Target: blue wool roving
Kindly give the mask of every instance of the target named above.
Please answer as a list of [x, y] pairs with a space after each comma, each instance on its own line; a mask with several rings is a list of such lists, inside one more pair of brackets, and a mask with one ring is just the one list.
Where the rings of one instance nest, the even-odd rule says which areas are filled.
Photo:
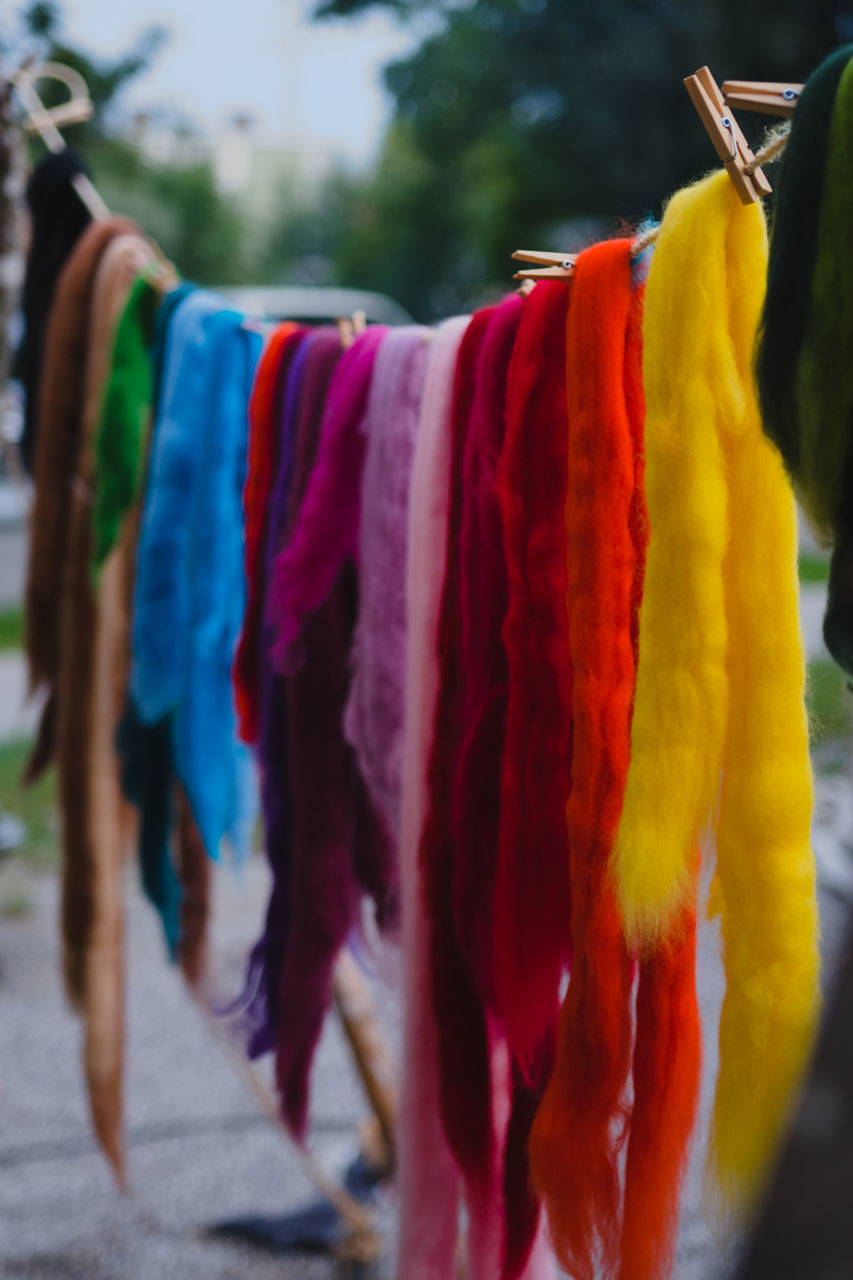
[[256, 806], [250, 756], [237, 737], [230, 670], [244, 605], [242, 492], [247, 438], [247, 408], [254, 370], [261, 348], [260, 335], [243, 326], [243, 317], [214, 295], [198, 290], [179, 303], [169, 329], [159, 416], [154, 429], [139, 544], [134, 603], [131, 691], [142, 718], [149, 723], [171, 714], [176, 773], [183, 784], [208, 855], [217, 858], [222, 838], [228, 836], [239, 860], [247, 853]]

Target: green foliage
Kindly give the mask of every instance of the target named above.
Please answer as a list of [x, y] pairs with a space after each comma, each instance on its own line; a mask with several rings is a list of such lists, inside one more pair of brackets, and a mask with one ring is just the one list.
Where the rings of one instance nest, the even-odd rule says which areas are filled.
[[815, 584], [828, 582], [830, 565], [829, 558], [824, 556], [801, 552], [798, 561], [798, 571], [800, 583]]
[[23, 615], [20, 606], [13, 606], [0, 610], [0, 651], [19, 649], [23, 647]]
[[207, 161], [197, 160], [183, 165], [155, 164], [147, 160], [132, 145], [113, 138], [104, 138], [91, 142], [86, 154], [96, 176], [98, 187], [110, 208], [135, 219], [156, 242], [185, 278], [204, 284], [245, 283], [245, 240], [242, 216], [237, 206], [219, 194], [211, 165]]
[[807, 674], [806, 697], [812, 748], [832, 739], [838, 739], [848, 736], [851, 731], [851, 695], [847, 688], [844, 674], [830, 659], [812, 659], [808, 664]]
[[0, 743], [0, 809], [19, 817], [25, 824], [27, 831], [24, 846], [16, 852], [37, 866], [52, 866], [56, 861], [58, 831], [57, 826], [55, 777], [52, 771], [31, 787], [23, 788], [20, 779], [32, 748], [32, 741], [23, 739], [15, 741]]
[[[728, 76], [801, 80], [843, 36], [839, 2], [805, 6], [794, 0], [695, 0], [690, 5], [661, 0], [392, 0], [323, 0], [316, 9], [318, 17], [348, 17], [378, 6], [429, 25], [429, 33], [412, 55], [388, 66], [385, 80], [395, 102], [395, 116], [377, 174], [365, 184], [354, 204], [355, 225], [334, 256], [339, 272], [349, 278], [356, 263], [362, 284], [382, 282], [415, 313], [430, 316], [467, 304], [487, 287], [510, 280], [509, 253], [521, 245], [570, 248], [571, 223], [601, 218], [603, 232], [657, 213], [668, 194], [716, 163], [714, 151], [682, 86], [683, 77], [707, 62], [720, 80]], [[747, 123], [750, 137], [761, 138], [758, 121]]]
[[[112, 59], [99, 59], [69, 43], [64, 36], [60, 5], [41, 2], [29, 4], [20, 19], [28, 44], [39, 58], [59, 61], [83, 75], [96, 111], [92, 120], [64, 130], [67, 141], [83, 155], [109, 208], [135, 219], [157, 243], [185, 277], [203, 284], [245, 283], [247, 277], [248, 237], [244, 217], [236, 206], [218, 193], [210, 162], [196, 158], [183, 163], [153, 163], [117, 134], [116, 120], [123, 89], [152, 65], [167, 37], [162, 27], [147, 28], [128, 51]], [[67, 95], [63, 86], [47, 81], [39, 87], [46, 105], [51, 106]]]
[[[89, 141], [104, 134], [109, 124], [109, 110], [116, 102], [125, 86], [145, 72], [152, 64], [166, 41], [167, 33], [162, 27], [150, 27], [141, 34], [131, 49], [113, 60], [98, 59], [71, 45], [63, 38], [61, 12], [57, 3], [32, 3], [22, 14], [23, 28], [42, 59], [59, 62], [79, 72], [85, 79], [95, 110], [93, 120], [67, 128], [67, 138], [71, 144], [83, 150]], [[38, 87], [47, 106], [52, 106], [68, 95], [61, 85], [47, 81]]]

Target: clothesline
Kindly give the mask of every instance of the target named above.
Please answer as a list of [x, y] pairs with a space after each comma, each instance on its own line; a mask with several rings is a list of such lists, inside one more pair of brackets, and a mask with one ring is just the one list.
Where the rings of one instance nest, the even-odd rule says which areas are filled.
[[[744, 167], [746, 172], [751, 173], [763, 165], [772, 163], [781, 157], [787, 145], [791, 129], [791, 122], [787, 121], [769, 130], [762, 146]], [[656, 242], [660, 231], [660, 223], [655, 223], [633, 240], [632, 251], [636, 257]]]

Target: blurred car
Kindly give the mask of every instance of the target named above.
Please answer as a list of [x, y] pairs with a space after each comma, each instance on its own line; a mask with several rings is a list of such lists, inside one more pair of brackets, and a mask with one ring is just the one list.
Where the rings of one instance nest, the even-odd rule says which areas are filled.
[[361, 290], [332, 287], [296, 286], [229, 286], [216, 289], [217, 293], [224, 297], [238, 310], [261, 321], [275, 322], [289, 320], [312, 324], [333, 323], [339, 318], [349, 316], [360, 310], [365, 312], [368, 323], [399, 325], [412, 323], [412, 318], [401, 305], [385, 295]]

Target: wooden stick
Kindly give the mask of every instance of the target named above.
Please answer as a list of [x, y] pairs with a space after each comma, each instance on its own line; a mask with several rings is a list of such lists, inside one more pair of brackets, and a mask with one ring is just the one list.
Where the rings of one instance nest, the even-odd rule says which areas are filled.
[[333, 999], [353, 1055], [360, 1078], [381, 1130], [390, 1168], [395, 1164], [396, 1148], [397, 1095], [392, 1057], [382, 1034], [365, 980], [349, 951], [344, 949], [338, 958], [333, 981]]
[[336, 1209], [354, 1237], [370, 1243], [371, 1249], [375, 1249], [378, 1236], [373, 1213], [356, 1199], [330, 1175], [310, 1152], [296, 1141], [281, 1116], [276, 1100], [254, 1065], [233, 1043], [217, 1018], [212, 1014], [201, 998], [194, 1002], [210, 1035], [218, 1045], [249, 1093], [253, 1095], [260, 1108], [286, 1138], [303, 1171], [321, 1195]]

